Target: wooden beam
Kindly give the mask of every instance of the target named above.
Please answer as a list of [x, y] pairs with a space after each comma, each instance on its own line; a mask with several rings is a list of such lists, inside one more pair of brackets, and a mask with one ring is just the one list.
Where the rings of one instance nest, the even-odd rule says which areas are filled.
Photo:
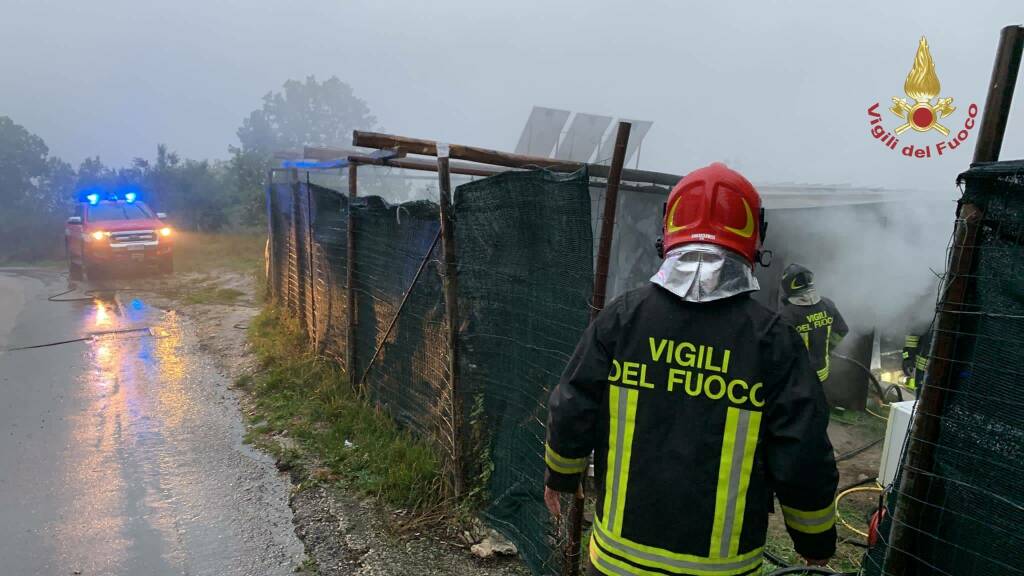
[[[437, 163], [425, 160], [401, 158], [397, 159], [379, 159], [366, 156], [358, 156], [354, 155], [347, 158], [350, 163], [357, 164], [378, 165], [406, 169], [434, 172], [438, 171]], [[509, 170], [499, 169], [462, 163], [449, 163], [449, 173], [454, 174], [487, 177], [502, 173]]]
[[[505, 167], [523, 169], [544, 168], [560, 172], [574, 172], [586, 166], [591, 177], [609, 178], [611, 167], [598, 164], [586, 164], [543, 157], [509, 153], [490, 149], [454, 144], [449, 144], [450, 158]], [[435, 141], [371, 132], [353, 131], [353, 145], [362, 147], [380, 149], [396, 149], [411, 154], [430, 156], [437, 156], [437, 145]], [[647, 171], [622, 169], [622, 180], [633, 182], [645, 182], [670, 186], [674, 186], [682, 177], [678, 175]]]
[[452, 198], [448, 156], [443, 150], [437, 159], [439, 194], [440, 235], [444, 265], [443, 288], [444, 292], [447, 341], [449, 385], [452, 433], [451, 475], [450, 480], [453, 497], [460, 498], [464, 492], [463, 440], [462, 397], [458, 359], [458, 288], [452, 210]]

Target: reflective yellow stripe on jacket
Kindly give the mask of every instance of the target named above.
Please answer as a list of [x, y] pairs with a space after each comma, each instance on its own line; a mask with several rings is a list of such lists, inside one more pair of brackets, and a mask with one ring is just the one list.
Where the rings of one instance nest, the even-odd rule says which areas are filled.
[[605, 494], [602, 518], [606, 526], [615, 534], [621, 534], [622, 522], [627, 494], [629, 469], [631, 457], [637, 405], [639, 391], [635, 389], [628, 389], [612, 385], [609, 389], [609, 400], [610, 416], [607, 469]]
[[824, 359], [824, 368], [816, 372], [820, 382], [824, 382], [829, 378], [830, 372], [830, 360], [831, 348], [833, 344], [832, 339], [832, 327], [830, 324], [827, 329], [825, 344]]
[[827, 507], [820, 510], [810, 511], [805, 511], [793, 508], [783, 505], [782, 508], [787, 526], [797, 531], [809, 534], [817, 534], [827, 531], [835, 525], [835, 506], [833, 502]]
[[[723, 558], [713, 558], [677, 553], [633, 542], [625, 538], [610, 533], [599, 519], [594, 525], [590, 546], [590, 561], [604, 574], [625, 576], [638, 574], [643, 575], [681, 574], [703, 576], [732, 576], [746, 573], [757, 568], [762, 562], [762, 547], [746, 553]], [[643, 568], [648, 568], [659, 571], [649, 571]]]
[[[761, 421], [761, 413], [733, 408], [728, 408], [720, 462], [714, 525], [709, 556], [702, 556], [678, 553], [634, 542], [622, 536], [622, 518], [628, 482], [628, 465], [636, 406], [636, 391], [612, 386], [610, 393], [611, 418], [607, 485], [603, 516], [595, 522], [590, 549], [591, 561], [600, 572], [611, 575], [656, 575], [665, 573], [705, 576], [729, 576], [743, 574], [755, 569], [762, 563], [762, 548], [738, 554], [746, 504], [746, 495], [753, 467]], [[663, 572], [648, 571], [637, 566], [649, 568]]]
[[722, 558], [734, 556], [738, 553], [739, 542], [746, 505], [746, 496], [755, 454], [761, 421], [761, 413], [728, 407], [720, 461], [716, 495], [715, 514], [710, 543], [710, 556]]
[[549, 446], [545, 445], [545, 463], [553, 470], [562, 474], [575, 474], [583, 472], [586, 468], [588, 464], [587, 458], [568, 458], [560, 455]]

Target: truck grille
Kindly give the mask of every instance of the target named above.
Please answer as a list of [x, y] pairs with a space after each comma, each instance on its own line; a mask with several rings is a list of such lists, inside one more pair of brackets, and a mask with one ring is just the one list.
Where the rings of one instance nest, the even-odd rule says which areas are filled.
[[145, 242], [155, 242], [157, 238], [156, 232], [152, 230], [141, 230], [137, 231], [112, 232], [110, 235], [110, 241], [111, 245]]

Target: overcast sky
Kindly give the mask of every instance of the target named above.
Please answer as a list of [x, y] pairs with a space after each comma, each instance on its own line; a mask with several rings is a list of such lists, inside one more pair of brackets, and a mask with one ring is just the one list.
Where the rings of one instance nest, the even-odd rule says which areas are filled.
[[[302, 2], [183, 0], [152, 2], [104, 0], [0, 0], [0, 112], [44, 138], [52, 152], [75, 164], [96, 153], [108, 164], [123, 165], [136, 156], [152, 157], [159, 142], [186, 156], [224, 158], [243, 117], [260, 105], [260, 96], [291, 78], [338, 76], [353, 86], [388, 132], [512, 151], [533, 104], [655, 122], [642, 148], [640, 168], [681, 173], [714, 160], [726, 160], [756, 182], [819, 182], [952, 191], [952, 178], [970, 162], [976, 128], [967, 146], [941, 159], [913, 160], [886, 149], [869, 134], [867, 107], [879, 101], [890, 129], [900, 123], [886, 110], [892, 96], [900, 96], [921, 34], [928, 37], [944, 96], [953, 97], [957, 111], [945, 122], [954, 132], [962, 126], [969, 103], [983, 104], [1000, 27], [1024, 22], [1024, 1], [831, 2], [527, 1], [350, 2], [309, 0]], [[1003, 157], [1024, 157], [1024, 91], [1018, 86], [1018, 104], [1012, 114]], [[941, 135], [907, 132], [900, 143], [935, 144]]]

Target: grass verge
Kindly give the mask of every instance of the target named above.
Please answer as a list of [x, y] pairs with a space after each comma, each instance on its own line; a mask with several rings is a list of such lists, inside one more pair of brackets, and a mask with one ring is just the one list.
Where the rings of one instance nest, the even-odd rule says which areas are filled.
[[214, 304], [229, 305], [233, 304], [241, 297], [245, 295], [243, 291], [232, 288], [222, 288], [211, 286], [202, 285], [184, 293], [181, 297], [182, 302], [186, 304]]
[[248, 440], [275, 455], [281, 467], [297, 469], [304, 482], [341, 481], [377, 497], [387, 505], [415, 513], [436, 509], [441, 502], [441, 482], [439, 462], [430, 447], [397, 427], [390, 417], [376, 410], [354, 393], [343, 373], [333, 362], [317, 358], [310, 352], [304, 336], [293, 321], [267, 307], [250, 323], [249, 339], [259, 360], [260, 370], [238, 380], [238, 386], [249, 392], [252, 404]]
[[177, 273], [204, 272], [212, 270], [223, 269], [239, 272], [250, 272], [262, 270], [264, 261], [264, 248], [267, 237], [265, 230], [228, 233], [202, 233], [181, 231], [174, 234], [175, 268]]

